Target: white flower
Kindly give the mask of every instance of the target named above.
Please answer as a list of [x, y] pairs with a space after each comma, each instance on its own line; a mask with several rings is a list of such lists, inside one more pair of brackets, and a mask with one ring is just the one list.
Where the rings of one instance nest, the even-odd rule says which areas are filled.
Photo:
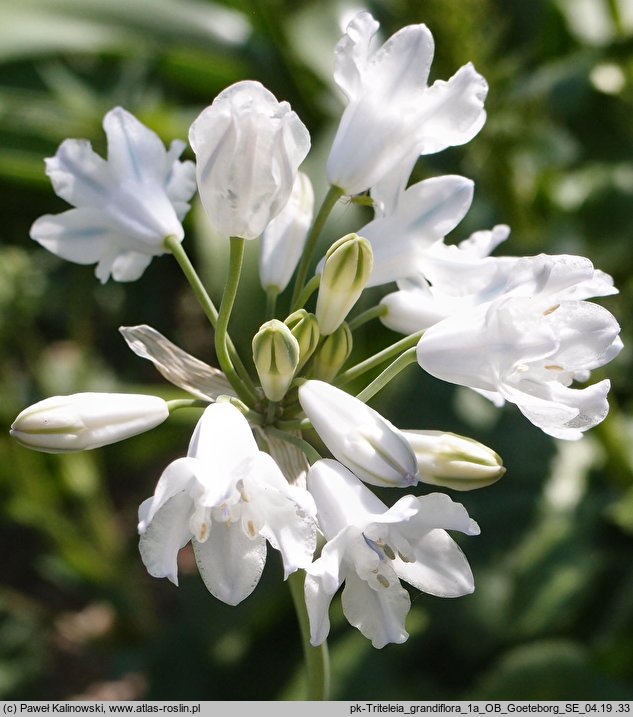
[[307, 129], [287, 102], [280, 102], [257, 81], [241, 81], [222, 91], [191, 125], [189, 139], [197, 158], [197, 177], [199, 192], [205, 210], [215, 230], [221, 235], [254, 239], [262, 233], [270, 221], [284, 208], [291, 194], [298, 168], [308, 152], [310, 145], [310, 138]]
[[84, 140], [64, 140], [55, 156], [46, 160], [46, 170], [57, 194], [75, 207], [60, 214], [40, 217], [31, 227], [31, 237], [57, 256], [79, 264], [97, 264], [96, 275], [103, 283], [111, 276], [117, 281], [132, 281], [139, 278], [153, 257], [165, 253], [163, 242], [170, 235], [182, 241], [184, 234], [181, 222], [189, 208], [188, 202], [195, 190], [195, 170], [192, 162], [180, 162], [178, 158], [185, 147], [185, 143], [174, 141], [167, 152], [157, 135], [119, 106], [107, 113], [103, 122], [108, 142], [108, 159], [104, 160], [92, 150], [90, 143]]
[[163, 422], [170, 414], [164, 399], [150, 395], [88, 392], [47, 398], [23, 410], [17, 417], [11, 427], [10, 435], [25, 447], [51, 453], [58, 453], [88, 450], [120, 441], [151, 429]]
[[357, 398], [327, 383], [316, 380], [308, 380], [299, 387], [299, 400], [304, 411], [321, 439], [334, 457], [350, 469], [365, 482], [380, 486], [408, 487], [418, 482], [417, 460], [409, 443], [396, 427]]
[[318, 520], [327, 541], [320, 556], [306, 571], [305, 597], [310, 623], [312, 645], [322, 644], [329, 632], [329, 606], [333, 596], [343, 582], [342, 607], [347, 620], [378, 648], [390, 643], [401, 643], [406, 640], [405, 619], [410, 607], [410, 597], [400, 583], [400, 578], [423, 592], [442, 597], [458, 597], [474, 591], [473, 576], [465, 556], [445, 530], [457, 530], [469, 535], [479, 535], [479, 527], [468, 515], [464, 507], [443, 494], [435, 493], [421, 497], [405, 496], [389, 509], [348, 470], [335, 461], [322, 459], [312, 466], [308, 474], [308, 488], [316, 501]]
[[567, 298], [563, 295], [505, 296], [467, 312], [450, 317], [434, 325], [422, 337], [417, 346], [418, 363], [429, 373], [444, 380], [473, 388], [500, 405], [506, 400], [517, 405], [523, 414], [534, 424], [550, 435], [563, 439], [578, 440], [583, 432], [603, 420], [608, 412], [607, 394], [610, 384], [608, 380], [580, 389], [569, 387], [574, 380], [586, 381], [591, 370], [607, 364], [621, 349], [618, 323], [605, 308], [588, 302]]
[[405, 163], [411, 167], [417, 156], [437, 152], [447, 147], [465, 143], [477, 134], [486, 119], [483, 105], [488, 85], [470, 64], [463, 66], [448, 82], [438, 81], [428, 88], [427, 81], [434, 51], [433, 37], [425, 25], [411, 25], [400, 29], [375, 51], [370, 45], [379, 25], [368, 12], [361, 12], [351, 22], [335, 49], [334, 79], [348, 100], [327, 162], [327, 172], [330, 183], [350, 195], [362, 192], [375, 185], [394, 168]]
[[286, 577], [292, 572], [309, 564], [315, 547], [316, 535], [313, 500], [306, 490], [289, 485], [275, 461], [266, 453], [259, 451], [247, 421], [239, 411], [228, 403], [216, 403], [207, 407], [196, 427], [186, 456], [171, 463], [159, 479], [154, 495], [139, 507], [140, 554], [148, 571], [153, 577], [166, 577], [177, 585], [177, 553], [191, 540], [200, 573], [209, 591], [219, 599], [230, 605], [238, 604], [251, 593], [259, 581], [266, 559], [266, 540], [281, 553]]
[[280, 213], [268, 224], [261, 237], [259, 264], [260, 281], [264, 290], [272, 289], [280, 293], [286, 288], [301, 256], [313, 214], [314, 196], [311, 182], [308, 176], [301, 172], [298, 172], [290, 198]]
[[509, 227], [497, 224], [491, 231], [479, 231], [458, 245], [448, 246], [440, 241], [426, 249], [420, 261], [421, 271], [397, 282], [399, 290], [383, 297], [380, 304], [388, 310], [380, 319], [388, 328], [406, 334], [426, 329], [445, 318], [466, 312], [505, 296], [551, 296], [553, 304], [556, 298], [581, 299], [618, 293], [610, 276], [594, 268], [587, 258], [570, 255], [541, 255], [524, 257], [490, 257], [485, 255], [509, 235]]

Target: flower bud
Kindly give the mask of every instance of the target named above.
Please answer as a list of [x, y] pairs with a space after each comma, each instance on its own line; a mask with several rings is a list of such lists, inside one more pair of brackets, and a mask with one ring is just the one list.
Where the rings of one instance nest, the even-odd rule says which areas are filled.
[[451, 433], [444, 433], [440, 431], [403, 430], [402, 433], [408, 441], [413, 449], [417, 459], [421, 482], [462, 491], [466, 491], [491, 485], [502, 477], [506, 470], [499, 455], [486, 446], [472, 439]]
[[309, 177], [298, 171], [289, 200], [279, 214], [270, 221], [263, 233], [261, 239], [259, 259], [259, 272], [261, 285], [265, 291], [270, 289], [280, 293], [286, 288], [301, 256], [313, 215], [314, 195]]
[[285, 324], [278, 320], [274, 319], [263, 324], [252, 340], [253, 359], [266, 397], [272, 401], [279, 401], [284, 397], [294, 377], [299, 362], [300, 352], [299, 343]]
[[41, 401], [23, 410], [11, 426], [10, 433], [22, 446], [50, 453], [58, 453], [88, 450], [120, 441], [153, 428], [163, 422], [170, 415], [166, 402], [159, 397], [146, 395], [107, 393], [80, 393], [67, 396], [55, 396]]
[[418, 471], [416, 457], [409, 443], [399, 430], [374, 410], [355, 397], [327, 383], [316, 380], [308, 380], [299, 387], [299, 400], [304, 411], [317, 433], [334, 457], [366, 483], [386, 487], [408, 487], [418, 482]]
[[199, 194], [204, 208], [215, 230], [223, 237], [237, 236], [247, 239], [254, 239], [262, 233], [271, 220], [281, 212], [290, 197], [298, 168], [308, 152], [310, 145], [310, 137], [307, 129], [287, 102], [280, 102], [258, 82], [248, 80], [235, 83], [221, 92], [209, 106], [194, 120], [189, 133], [190, 144], [196, 156], [196, 166]]
[[343, 321], [360, 296], [367, 282], [372, 270], [373, 261], [371, 244], [365, 239], [353, 233], [341, 238], [332, 245], [326, 254], [317, 299], [316, 314], [319, 324], [321, 335], [328, 335], [334, 332]]
[[313, 372], [315, 378], [329, 383], [336, 376], [351, 353], [353, 342], [351, 330], [346, 322], [343, 322], [336, 330], [325, 339], [315, 358]]
[[284, 322], [298, 342], [300, 355], [297, 371], [301, 369], [314, 352], [318, 344], [320, 336], [319, 326], [315, 315], [307, 312], [305, 309], [299, 309], [288, 316]]

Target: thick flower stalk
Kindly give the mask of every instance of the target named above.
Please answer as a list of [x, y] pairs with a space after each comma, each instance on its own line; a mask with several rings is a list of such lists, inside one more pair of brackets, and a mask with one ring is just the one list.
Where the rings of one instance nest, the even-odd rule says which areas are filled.
[[311, 146], [308, 130], [286, 102], [280, 102], [258, 82], [244, 81], [230, 86], [217, 96], [211, 106], [202, 111], [190, 128], [189, 139], [196, 156], [196, 170], [199, 193], [205, 210], [214, 228], [221, 236], [253, 239], [261, 235], [271, 220], [279, 214], [290, 198], [299, 167]]
[[330, 627], [328, 611], [331, 600], [341, 584], [345, 583], [342, 599], [343, 611], [348, 621], [379, 649], [389, 643], [403, 643], [408, 637], [404, 622], [410, 607], [410, 598], [400, 579], [426, 593], [443, 597], [458, 597], [472, 592], [474, 588], [473, 576], [464, 554], [446, 531], [456, 530], [472, 536], [480, 533], [479, 528], [463, 507], [439, 492], [421, 497], [404, 496], [389, 509], [345, 467], [335, 461], [323, 460], [314, 464], [308, 474], [308, 487], [315, 499], [320, 526], [327, 541], [319, 557], [307, 570], [305, 596], [311, 627], [311, 640], [316, 646], [326, 639]]
[[88, 141], [69, 139], [61, 144], [55, 156], [46, 160], [46, 171], [57, 195], [76, 207], [59, 214], [40, 217], [31, 227], [31, 237], [57, 256], [79, 264], [97, 264], [96, 275], [104, 283], [111, 276], [117, 281], [133, 281], [139, 278], [154, 257], [166, 253], [164, 242], [169, 236], [181, 241], [185, 235], [181, 223], [189, 208], [188, 203], [195, 191], [194, 163], [177, 160], [186, 144], [175, 140], [167, 152], [160, 139], [128, 112], [119, 107], [107, 112], [103, 124], [108, 142], [107, 161], [95, 153]]
[[335, 50], [334, 79], [348, 101], [326, 165], [329, 182], [349, 195], [358, 194], [376, 185], [391, 172], [405, 165], [407, 177], [418, 156], [437, 152], [448, 147], [466, 143], [478, 133], [486, 120], [483, 105], [488, 89], [484, 78], [475, 71], [471, 64], [465, 65], [447, 81], [438, 81], [428, 88], [427, 82], [434, 51], [433, 37], [425, 25], [410, 25], [398, 31], [376, 50], [372, 49], [372, 41], [380, 26], [368, 12], [361, 12], [351, 22]]
[[247, 597], [259, 582], [266, 558], [266, 541], [282, 555], [285, 577], [310, 563], [316, 540], [315, 507], [309, 493], [288, 483], [270, 455], [259, 450], [247, 421], [236, 408], [225, 402], [208, 406], [195, 428], [186, 458], [178, 459], [169, 465], [160, 478], [153, 496], [145, 501], [139, 509], [140, 553], [148, 572], [155, 577], [166, 577], [177, 585], [177, 555], [180, 549], [191, 540], [200, 573], [209, 591], [217, 598], [230, 605], [236, 605]]

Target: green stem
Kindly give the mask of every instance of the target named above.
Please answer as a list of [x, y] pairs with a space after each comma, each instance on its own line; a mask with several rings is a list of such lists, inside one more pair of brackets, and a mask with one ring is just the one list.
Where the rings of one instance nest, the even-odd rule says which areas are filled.
[[385, 315], [388, 310], [386, 306], [379, 304], [366, 310], [355, 317], [348, 322], [349, 328], [353, 331], [375, 318], [378, 318]]
[[282, 430], [279, 430], [269, 425], [266, 429], [270, 434], [282, 440], [299, 448], [305, 455], [311, 465], [317, 461], [322, 459], [322, 457], [311, 444], [299, 437]]
[[208, 401], [199, 400], [195, 399], [176, 399], [172, 400], [166, 401], [168, 410], [170, 414], [174, 411], [178, 409], [185, 408], [205, 408], [209, 405]]
[[335, 384], [338, 388], [350, 382], [364, 373], [376, 367], [398, 354], [416, 345], [424, 332], [419, 331], [404, 338], [343, 372], [335, 379]]
[[326, 641], [316, 647], [310, 644], [310, 634], [308, 614], [305, 604], [304, 591], [305, 571], [297, 570], [288, 577], [288, 582], [300, 629], [307, 675], [307, 700], [327, 700], [329, 696], [329, 657]]
[[214, 328], [216, 327], [218, 316], [218, 312], [213, 302], [209, 296], [200, 278], [194, 268], [180, 241], [174, 236], [169, 236], [164, 241], [165, 248], [172, 253], [193, 290], [196, 297], [205, 314]]
[[217, 321], [215, 336], [215, 350], [221, 368], [240, 397], [246, 403], [252, 406], [257, 400], [257, 394], [237, 373], [229, 351], [229, 345], [228, 326], [238, 289], [241, 273], [245, 247], [245, 239], [238, 237], [230, 237], [230, 248], [229, 271]]
[[321, 278], [320, 274], [316, 275], [310, 279], [299, 296], [297, 300], [295, 310], [304, 307], [313, 292], [317, 290], [320, 284]]
[[312, 428], [312, 425], [308, 418], [304, 418], [302, 419], [280, 420], [275, 423], [276, 427], [284, 431], [297, 430], [308, 430]]
[[[218, 312], [212, 300], [208, 294], [201, 280], [182, 245], [174, 236], [169, 236], [164, 241], [165, 248], [169, 250], [175, 258], [193, 291], [205, 315], [213, 327], [217, 328]], [[228, 348], [233, 364], [245, 383], [250, 386], [252, 395], [256, 396], [249, 376], [229, 336], [228, 341]]]
[[416, 347], [411, 347], [403, 353], [386, 368], [367, 386], [355, 397], [362, 401], [366, 402], [370, 399], [383, 388], [398, 374], [407, 366], [417, 361]]
[[330, 186], [307, 237], [306, 242], [298, 268], [291, 303], [291, 312], [298, 308], [297, 301], [304, 287], [310, 262], [316, 247], [318, 239], [328, 217], [334, 206], [343, 194], [343, 190], [337, 187]]
[[266, 320], [268, 321], [272, 320], [275, 316], [277, 300], [279, 293], [277, 289], [273, 287], [271, 287], [266, 290]]

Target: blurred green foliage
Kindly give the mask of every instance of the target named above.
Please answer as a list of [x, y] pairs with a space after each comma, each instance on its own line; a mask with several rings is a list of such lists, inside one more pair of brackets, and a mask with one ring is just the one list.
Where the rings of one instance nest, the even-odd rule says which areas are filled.
[[[0, 451], [0, 530], [4, 570], [0, 587], [0, 698], [302, 699], [303, 670], [300, 641], [279, 561], [271, 554], [261, 585], [242, 605], [230, 609], [206, 593], [188, 551], [182, 551], [180, 588], [147, 577], [136, 549], [136, 510], [170, 460], [184, 453], [196, 414], [177, 415], [151, 433], [83, 455], [51, 456], [29, 452], [11, 442], [6, 429], [21, 408], [48, 395], [87, 390], [145, 390], [172, 398], [176, 391], [128, 351], [116, 327], [146, 322], [201, 359], [212, 361], [212, 337], [176, 266], [168, 257], [154, 261], [141, 280], [131, 285], [99, 285], [89, 268], [61, 262], [28, 239], [30, 224], [41, 214], [66, 208], [50, 189], [42, 163], [65, 137], [86, 137], [102, 152], [101, 116], [114, 105], [123, 105], [168, 141], [186, 137], [189, 124], [226, 84], [256, 78], [293, 106], [311, 130], [314, 148], [306, 164], [319, 197], [325, 190], [324, 161], [343, 106], [331, 80], [332, 49], [340, 34], [340, 18], [358, 4], [334, 0], [108, 0], [0, 0], [0, 379], [2, 383]], [[549, 440], [510, 407], [499, 411], [471, 392], [439, 384], [411, 368], [372, 403], [401, 427], [438, 428], [470, 434], [502, 453], [509, 471], [502, 481], [477, 493], [457, 495], [482, 527], [482, 536], [461, 541], [477, 577], [475, 595], [451, 601], [413, 593], [407, 644], [376, 650], [345, 622], [335, 600], [330, 641], [333, 699], [633, 699], [633, 372], [631, 367], [633, 199], [633, 8], [628, 0], [369, 0], [365, 5], [381, 22], [385, 37], [407, 23], [426, 22], [437, 41], [432, 78], [446, 78], [468, 60], [489, 80], [488, 123], [473, 142], [421, 160], [415, 174], [463, 173], [476, 181], [474, 208], [454, 233], [456, 239], [503, 221], [513, 228], [505, 253], [579, 253], [613, 276], [621, 293], [603, 302], [621, 321], [626, 349], [607, 371], [613, 382], [610, 417], [577, 444]], [[187, 246], [216, 299], [221, 293], [227, 249], [212, 240], [198, 205], [187, 218]], [[238, 310], [236, 342], [245, 349], [262, 316], [253, 243]], [[353, 227], [360, 209], [339, 206], [324, 242]], [[380, 348], [394, 336], [376, 326], [361, 349]]]

